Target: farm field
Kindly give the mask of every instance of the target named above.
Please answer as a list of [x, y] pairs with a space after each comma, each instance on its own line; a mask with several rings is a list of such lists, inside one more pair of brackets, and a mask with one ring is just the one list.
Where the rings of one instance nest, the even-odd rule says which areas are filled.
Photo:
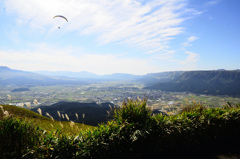
[[0, 104], [9, 104], [18, 106], [22, 103], [30, 103], [32, 108], [36, 106], [33, 101], [36, 99], [38, 101], [38, 105], [50, 105], [62, 101], [75, 102], [88, 103], [92, 102], [101, 103], [109, 102], [114, 104], [120, 106], [123, 101], [129, 99], [144, 98], [148, 98], [148, 106], [152, 107], [155, 109], [163, 109], [169, 112], [176, 110], [183, 105], [190, 104], [194, 102], [201, 103], [210, 107], [217, 107], [225, 105], [229, 102], [232, 104], [240, 103], [240, 98], [238, 98], [227, 96], [219, 96], [203, 95], [195, 94], [187, 92], [166, 92], [158, 90], [153, 90], [143, 89], [143, 83], [117, 82], [101, 82], [101, 83], [85, 85], [65, 85], [43, 86], [27, 87], [23, 86], [21, 87], [29, 89], [25, 91], [12, 91], [20, 88], [18, 87], [10, 86], [2, 87], [0, 91]]

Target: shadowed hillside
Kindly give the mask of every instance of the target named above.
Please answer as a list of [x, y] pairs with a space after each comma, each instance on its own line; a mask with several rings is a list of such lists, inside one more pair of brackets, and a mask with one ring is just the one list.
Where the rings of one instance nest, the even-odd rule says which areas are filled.
[[187, 71], [189, 72], [184, 72], [177, 77], [176, 79], [168, 81], [163, 82], [159, 82], [150, 86], [144, 87], [147, 89], [157, 89], [165, 91], [184, 92], [188, 91], [189, 92], [197, 93], [202, 94], [223, 95], [240, 96], [240, 71]]
[[[106, 123], [110, 118], [107, 112], [107, 111], [110, 112], [111, 111], [109, 106], [110, 104], [112, 108], [113, 106], [113, 104], [109, 103], [103, 103], [99, 105], [95, 103], [87, 103], [69, 102], [61, 102], [48, 106], [42, 106], [35, 108], [32, 109], [32, 111], [37, 112], [37, 108], [41, 108], [42, 112], [45, 117], [47, 112], [48, 113], [56, 120], [63, 121], [67, 121], [67, 119], [65, 118], [60, 118], [57, 112], [58, 111], [62, 114], [66, 114], [68, 115], [70, 120], [75, 122], [82, 123], [89, 125], [93, 125], [95, 126], [103, 122]], [[77, 120], [76, 115], [77, 114], [74, 113], [77, 113], [79, 117]], [[84, 113], [84, 117], [83, 119], [83, 115]]]

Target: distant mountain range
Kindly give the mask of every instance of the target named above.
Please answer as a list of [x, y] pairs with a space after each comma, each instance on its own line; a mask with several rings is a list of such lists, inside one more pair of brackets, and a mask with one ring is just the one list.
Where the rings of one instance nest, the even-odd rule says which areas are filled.
[[34, 73], [36, 73], [49, 76], [65, 77], [72, 78], [82, 78], [86, 79], [90, 78], [97, 79], [101, 76], [99, 75], [85, 71], [78, 72], [62, 71], [37, 71]]
[[61, 77], [47, 76], [36, 73], [18, 70], [11, 69], [5, 66], [0, 66], [0, 85], [25, 85], [29, 86], [40, 85], [47, 85], [66, 84], [85, 84], [88, 82], [84, 80], [79, 80], [68, 78]]
[[9, 85], [7, 84], [16, 85], [45, 85], [68, 84], [87, 84], [100, 81], [124, 81], [141, 82], [145, 84], [145, 89], [156, 89], [165, 91], [184, 92], [190, 92], [202, 94], [225, 95], [229, 95], [240, 96], [240, 70], [228, 70], [220, 69], [222, 70], [204, 71], [174, 71], [168, 72], [152, 73], [144, 75], [135, 75], [119, 73], [107, 75], [99, 75], [92, 73], [84, 71], [80, 72], [73, 72], [61, 71], [55, 72], [45, 71], [31, 72], [16, 70], [11, 69], [5, 66], [0, 66], [0, 85]]
[[72, 78], [83, 79], [87, 79], [104, 80], [123, 80], [127, 81], [132, 80], [136, 80], [143, 76], [137, 75], [133, 75], [129, 74], [119, 73], [104, 75], [99, 75], [85, 71], [78, 72], [62, 71], [36, 71], [35, 73], [41, 74], [44, 75], [52, 76], [63, 77]]

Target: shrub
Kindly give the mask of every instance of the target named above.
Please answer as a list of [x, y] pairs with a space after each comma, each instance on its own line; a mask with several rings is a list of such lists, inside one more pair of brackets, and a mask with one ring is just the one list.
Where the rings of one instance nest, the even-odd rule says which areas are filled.
[[145, 127], [152, 122], [152, 111], [148, 108], [147, 107], [147, 100], [145, 99], [143, 100], [129, 100], [126, 102], [124, 101], [121, 108], [117, 109], [114, 110], [114, 120], [119, 124], [127, 123], [131, 123], [138, 127]]
[[20, 158], [29, 152], [39, 143], [39, 139], [40, 137], [41, 131], [38, 127], [30, 125], [30, 123], [27, 123], [17, 119], [11, 117], [7, 117], [0, 120], [0, 150], [1, 158], [9, 158], [13, 159], [16, 158]]

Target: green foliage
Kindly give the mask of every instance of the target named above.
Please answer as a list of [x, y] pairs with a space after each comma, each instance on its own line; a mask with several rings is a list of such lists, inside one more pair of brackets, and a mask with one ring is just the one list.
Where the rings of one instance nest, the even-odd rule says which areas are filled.
[[114, 112], [114, 120], [119, 124], [127, 123], [131, 123], [135, 125], [136, 126], [143, 127], [147, 124], [148, 124], [152, 121], [151, 110], [148, 108], [146, 102], [148, 101], [145, 99], [143, 100], [139, 100], [133, 101], [135, 100], [129, 100], [126, 102], [124, 101], [121, 108], [119, 109], [115, 109]]
[[[240, 139], [239, 135], [240, 131], [240, 104], [234, 106], [229, 104], [222, 108], [209, 108], [199, 104], [187, 105], [177, 115], [167, 116], [159, 115], [151, 116], [151, 110], [147, 109], [146, 100], [129, 100], [123, 103], [122, 107], [114, 110], [114, 120], [109, 121], [107, 124], [101, 124], [92, 129], [81, 131], [76, 130], [79, 134], [76, 136], [68, 135], [61, 130], [46, 132], [40, 134], [39, 140], [35, 140], [36, 132], [42, 132], [35, 128], [27, 129], [30, 134], [33, 138], [27, 145], [27, 152], [22, 153], [22, 149], [19, 154], [25, 154], [24, 158], [79, 158], [83, 159], [94, 158], [135, 158], [142, 157], [153, 152], [162, 155], [169, 151], [173, 152], [177, 150], [189, 151], [193, 148], [199, 146], [211, 145], [213, 149], [222, 143], [229, 145], [233, 145], [239, 143]], [[14, 120], [10, 118], [5, 118], [1, 121], [4, 126], [2, 136], [6, 135], [7, 131], [11, 130], [7, 127]], [[12, 156], [17, 154], [14, 149]], [[7, 150], [1, 152], [6, 154]], [[16, 141], [15, 145], [21, 141]], [[15, 120], [19, 122], [21, 120]], [[24, 130], [27, 128], [21, 128]]]
[[207, 109], [207, 107], [201, 104], [197, 104], [196, 102], [192, 102], [194, 103], [190, 105], [189, 104], [185, 104], [187, 105], [181, 108], [183, 109], [179, 112], [180, 114], [184, 112], [190, 112], [188, 113], [192, 112], [195, 112], [196, 114], [196, 112], [200, 113], [204, 113], [202, 112]]
[[15, 119], [11, 117], [7, 117], [0, 120], [0, 150], [1, 158], [20, 158], [24, 155], [29, 152], [36, 146], [39, 141], [39, 137], [40, 137], [42, 131], [37, 127], [30, 125], [30, 123], [27, 123], [17, 119]]

